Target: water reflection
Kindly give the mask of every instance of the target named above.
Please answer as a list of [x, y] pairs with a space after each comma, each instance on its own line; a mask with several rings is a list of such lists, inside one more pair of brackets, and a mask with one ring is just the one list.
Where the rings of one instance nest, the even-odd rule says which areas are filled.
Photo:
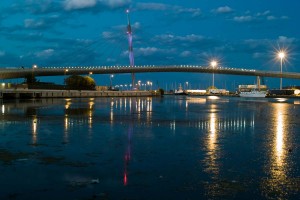
[[207, 152], [207, 156], [205, 159], [206, 169], [205, 171], [212, 174], [217, 175], [219, 172], [219, 165], [217, 161], [219, 155], [218, 154], [219, 147], [217, 142], [218, 138], [219, 129], [218, 128], [218, 115], [216, 111], [217, 110], [217, 106], [215, 104], [211, 104], [210, 106], [209, 115], [209, 122], [208, 131], [209, 129], [208, 135], [206, 140], [206, 144], [205, 144]]
[[263, 190], [268, 197], [275, 196], [279, 198], [283, 197], [287, 192], [285, 187], [288, 187], [289, 182], [287, 176], [289, 167], [291, 167], [287, 161], [287, 155], [288, 151], [287, 144], [287, 136], [289, 129], [288, 123], [290, 119], [288, 113], [287, 115], [288, 109], [288, 104], [278, 103], [273, 105], [274, 111], [269, 114], [273, 117], [273, 122], [271, 131], [270, 135], [272, 138], [270, 139], [271, 145], [270, 143], [271, 149], [270, 159], [267, 168], [267, 172], [268, 170], [271, 177], [263, 181]]
[[[254, 118], [248, 119], [250, 118], [235, 116], [231, 117], [225, 117], [221, 119], [223, 120], [217, 120], [216, 124], [212, 124], [212, 122], [210, 121], [206, 121], [205, 118], [201, 118], [197, 121], [190, 121], [188, 125], [190, 127], [196, 128], [200, 130], [204, 130], [211, 129], [211, 127], [212, 125], [218, 127], [218, 129], [222, 129], [222, 131], [236, 131], [243, 132], [245, 131], [247, 127], [254, 128], [255, 124], [255, 122]], [[170, 122], [170, 125], [171, 129], [174, 129], [173, 122]]]
[[[112, 98], [110, 101], [110, 117], [111, 125], [112, 123], [113, 125], [115, 112], [127, 113], [127, 107], [129, 107], [129, 110], [131, 114], [136, 114], [137, 118], [137, 121], [140, 122], [145, 116], [147, 125], [151, 122], [152, 114], [152, 98], [148, 97], [149, 98]], [[146, 113], [145, 115], [143, 114]]]
[[126, 186], [128, 183], [128, 166], [131, 159], [131, 140], [133, 129], [132, 123], [131, 122], [128, 128], [127, 135], [127, 146], [125, 152], [124, 161], [124, 165], [123, 182], [124, 186]]
[[35, 114], [32, 119], [32, 142], [33, 144], [37, 144], [37, 117]]

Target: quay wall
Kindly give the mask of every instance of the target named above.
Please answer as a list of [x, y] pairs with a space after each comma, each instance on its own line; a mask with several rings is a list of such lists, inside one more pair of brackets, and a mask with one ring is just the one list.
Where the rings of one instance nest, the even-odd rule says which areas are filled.
[[159, 96], [159, 92], [153, 91], [98, 91], [76, 90], [47, 90], [25, 89], [16, 89], [18, 90], [12, 89], [7, 89], [5, 90], [0, 90], [0, 99], [27, 99], [48, 98], [70, 98], [91, 97], [138, 97]]

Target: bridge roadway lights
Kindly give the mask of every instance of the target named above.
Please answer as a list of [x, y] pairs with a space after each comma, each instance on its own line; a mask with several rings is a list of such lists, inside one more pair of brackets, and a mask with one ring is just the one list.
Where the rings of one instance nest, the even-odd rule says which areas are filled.
[[[238, 75], [256, 76], [265, 77], [288, 78], [296, 79], [300, 79], [300, 73], [281, 73], [277, 71], [268, 71], [250, 70], [234, 68], [224, 68], [218, 67], [213, 70], [211, 67], [189, 66], [190, 67], [170, 66], [151, 66], [147, 67], [141, 66], [132, 67], [124, 66], [117, 66], [115, 67], [99, 67], [91, 69], [91, 67], [87, 68], [74, 68], [68, 67], [68, 75], [76, 75], [87, 74], [92, 71], [94, 75], [95, 74], [107, 74], [130, 73], [140, 73], [163, 72], [182, 72], [205, 73], [227, 74]], [[27, 68], [23, 69], [0, 69], [0, 79], [23, 78], [32, 74], [32, 69]], [[65, 71], [66, 67], [58, 68], [47, 68], [39, 67], [34, 70], [34, 76], [64, 76]]]

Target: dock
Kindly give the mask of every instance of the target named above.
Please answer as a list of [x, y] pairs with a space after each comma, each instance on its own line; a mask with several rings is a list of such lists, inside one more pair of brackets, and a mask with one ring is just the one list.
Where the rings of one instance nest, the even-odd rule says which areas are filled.
[[71, 98], [92, 97], [143, 97], [156, 96], [160, 96], [160, 93], [157, 91], [105, 91], [83, 90], [48, 90], [28, 89], [2, 89], [4, 90], [0, 90], [0, 99], [29, 99], [50, 98]]

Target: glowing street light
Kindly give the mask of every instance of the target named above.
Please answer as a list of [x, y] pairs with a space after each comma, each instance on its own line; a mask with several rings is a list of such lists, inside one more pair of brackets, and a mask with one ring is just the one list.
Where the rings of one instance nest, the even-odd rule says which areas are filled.
[[[278, 53], [278, 57], [280, 60], [280, 70], [282, 76], [282, 71], [283, 60], [286, 56], [286, 53], [282, 50], [281, 49]], [[282, 90], [282, 77], [280, 79], [280, 90]]]
[[[217, 65], [218, 64], [217, 61], [213, 60], [212, 60], [210, 64], [212, 66], [213, 70]], [[212, 86], [214, 89], [214, 74], [213, 72], [213, 77]]]
[[112, 89], [112, 79], [114, 76], [112, 73], [110, 76], [110, 89]]
[[64, 84], [66, 84], [66, 73], [70, 70], [66, 69], [64, 71]]
[[35, 82], [34, 74], [34, 70], [38, 67], [37, 66], [35, 63], [32, 67], [32, 75], [31, 80], [32, 78], [31, 82]]

